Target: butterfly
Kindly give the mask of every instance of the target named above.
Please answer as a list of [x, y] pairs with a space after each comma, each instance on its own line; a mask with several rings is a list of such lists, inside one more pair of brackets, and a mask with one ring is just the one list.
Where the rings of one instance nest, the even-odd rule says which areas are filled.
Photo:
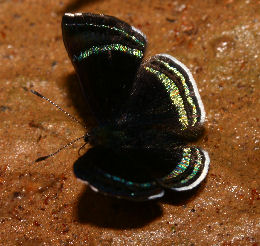
[[208, 172], [210, 159], [208, 153], [203, 149], [193, 146], [188, 146], [187, 143], [196, 139], [202, 134], [205, 115], [204, 107], [195, 82], [188, 68], [175, 58], [167, 54], [160, 54], [153, 56], [147, 60], [143, 59], [147, 44], [146, 36], [139, 30], [123, 21], [111, 16], [88, 13], [66, 13], [62, 19], [62, 31], [64, 44], [77, 74], [83, 94], [98, 125], [87, 132], [84, 137], [85, 142], [90, 144], [91, 148], [74, 163], [74, 172], [76, 177], [90, 186], [92, 190], [117, 197], [138, 201], [143, 201], [162, 197], [166, 189], [177, 191], [186, 191], [197, 187], [205, 178]]

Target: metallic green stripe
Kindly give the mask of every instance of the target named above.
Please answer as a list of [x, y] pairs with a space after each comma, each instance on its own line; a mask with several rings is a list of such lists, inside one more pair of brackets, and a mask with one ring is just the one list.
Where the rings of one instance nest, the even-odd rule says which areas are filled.
[[136, 38], [136, 37], [129, 34], [123, 30], [121, 29], [115, 28], [117, 27], [112, 27], [104, 25], [99, 25], [91, 23], [85, 23], [85, 25], [90, 26], [92, 26], [100, 28], [104, 28], [120, 32], [121, 33], [128, 38], [132, 39], [134, 41], [143, 47], [145, 46], [145, 44]]
[[152, 186], [153, 185], [155, 185], [155, 182], [139, 183], [134, 182], [125, 180], [125, 179], [117, 177], [117, 176], [112, 175], [108, 173], [104, 173], [104, 175], [108, 178], [113, 180], [114, 181], [119, 182], [125, 184], [129, 186], [135, 186], [144, 188], [148, 188]]
[[180, 95], [179, 89], [178, 88], [172, 80], [164, 74], [160, 72], [159, 71], [149, 67], [145, 67], [146, 70], [156, 75], [161, 82], [163, 83], [166, 88], [166, 89], [170, 96], [173, 105], [176, 106], [179, 116], [179, 120], [182, 125], [182, 130], [186, 129], [187, 128], [189, 123], [188, 122], [187, 113], [186, 113], [183, 101]]
[[192, 173], [183, 180], [180, 182], [183, 184], [187, 183], [189, 181], [194, 178], [200, 169], [200, 168], [202, 164], [202, 157], [199, 150], [200, 149], [196, 149], [197, 160], [196, 160], [193, 171], [192, 172]]
[[173, 71], [181, 80], [182, 84], [184, 88], [185, 95], [189, 104], [191, 105], [193, 114], [192, 112], [193, 121], [192, 126], [194, 126], [196, 124], [197, 120], [197, 111], [196, 106], [193, 101], [192, 97], [190, 95], [190, 91], [187, 85], [184, 77], [181, 72], [178, 71], [175, 67], [171, 67], [168, 63], [161, 60], [157, 60], [160, 62], [164, 65], [165, 65], [165, 67], [171, 71]]
[[133, 49], [127, 46], [126, 46], [119, 44], [109, 44], [111, 45], [95, 46], [94, 46], [87, 50], [83, 52], [77, 57], [76, 58], [75, 56], [76, 60], [80, 61], [92, 55], [98, 54], [103, 52], [112, 51], [119, 51], [124, 52], [130, 55], [135, 56], [139, 58], [142, 58], [143, 56], [143, 52], [137, 49]]
[[181, 174], [185, 172], [188, 167], [190, 163], [191, 155], [191, 149], [189, 148], [184, 148], [183, 151], [183, 155], [182, 159], [174, 170], [168, 175], [164, 178], [164, 180], [171, 179], [171, 178], [175, 178]]

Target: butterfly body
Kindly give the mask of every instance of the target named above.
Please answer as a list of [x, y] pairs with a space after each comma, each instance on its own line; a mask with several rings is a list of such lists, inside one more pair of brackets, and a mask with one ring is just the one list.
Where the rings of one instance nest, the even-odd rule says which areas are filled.
[[164, 194], [165, 188], [177, 191], [183, 191], [192, 189], [198, 185], [205, 179], [209, 165], [209, 158], [207, 152], [194, 146], [188, 147], [187, 143], [196, 139], [202, 134], [205, 117], [204, 107], [195, 82], [188, 68], [173, 57], [166, 54], [156, 55], [147, 60], [143, 61], [147, 41], [143, 33], [126, 23], [114, 17], [87, 13], [79, 14], [65, 14], [62, 21], [63, 40], [69, 56], [77, 73], [83, 93], [98, 124], [86, 134], [85, 141], [90, 143], [91, 149], [74, 163], [74, 173], [82, 181], [88, 183], [93, 190], [118, 197], [135, 200], [148, 200], [160, 197]]

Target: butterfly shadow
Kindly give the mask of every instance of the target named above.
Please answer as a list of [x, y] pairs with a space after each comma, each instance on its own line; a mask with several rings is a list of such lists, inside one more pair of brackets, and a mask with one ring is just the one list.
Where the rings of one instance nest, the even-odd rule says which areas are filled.
[[73, 0], [75, 1], [71, 1], [66, 5], [59, 11], [59, 14], [69, 13], [80, 12], [80, 8], [81, 9], [85, 6], [94, 2], [100, 2], [104, 0]]
[[170, 190], [165, 190], [165, 195], [159, 200], [163, 203], [169, 204], [175, 206], [186, 206], [186, 205], [194, 200], [204, 188], [205, 184], [205, 181], [204, 183], [193, 189], [188, 191], [179, 192]]
[[74, 210], [74, 215], [77, 221], [82, 224], [90, 224], [95, 226], [104, 228], [123, 229], [140, 228], [161, 217], [163, 213], [160, 203], [164, 203], [176, 206], [184, 206], [195, 198], [196, 194], [201, 188], [195, 190], [197, 191], [181, 192], [183, 193], [167, 191], [164, 197], [159, 200], [148, 201], [144, 202], [137, 202], [119, 199], [113, 197], [105, 196], [99, 193], [94, 192], [88, 187], [80, 194], [77, 205]]
[[124, 229], [139, 228], [151, 222], [162, 215], [162, 210], [160, 206], [157, 201], [139, 202], [124, 200], [102, 195], [102, 194], [94, 192], [87, 187], [82, 193], [79, 198], [77, 206], [75, 209], [75, 215], [76, 219], [79, 223], [86, 224], [90, 224], [94, 225], [98, 227], [120, 229]]

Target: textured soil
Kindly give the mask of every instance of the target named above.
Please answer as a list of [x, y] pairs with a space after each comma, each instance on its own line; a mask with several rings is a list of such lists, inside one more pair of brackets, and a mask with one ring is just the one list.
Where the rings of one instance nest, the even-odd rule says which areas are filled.
[[[162, 245], [260, 245], [260, 142], [260, 120], [260, 2], [256, 0], [175, 0], [125, 0], [67, 1], [0, 0], [0, 245]], [[30, 93], [29, 89], [33, 88], [54, 101], [80, 120], [86, 121], [88, 128], [92, 123], [80, 94], [77, 79], [62, 42], [60, 23], [63, 12], [88, 12], [109, 14], [124, 20], [140, 29], [146, 34], [149, 41], [147, 57], [158, 53], [168, 53], [185, 63], [191, 70], [198, 85], [207, 115], [205, 135], [196, 144], [210, 152], [211, 166], [207, 179], [198, 190], [183, 194], [168, 192], [165, 197], [155, 202], [135, 203], [105, 197], [93, 192], [85, 185], [77, 181], [73, 174], [72, 167], [78, 156], [78, 150], [82, 143], [77, 143], [72, 147], [45, 161], [36, 164], [32, 163], [37, 157], [48, 154], [84, 133], [84, 128], [73, 122], [52, 106]]]

